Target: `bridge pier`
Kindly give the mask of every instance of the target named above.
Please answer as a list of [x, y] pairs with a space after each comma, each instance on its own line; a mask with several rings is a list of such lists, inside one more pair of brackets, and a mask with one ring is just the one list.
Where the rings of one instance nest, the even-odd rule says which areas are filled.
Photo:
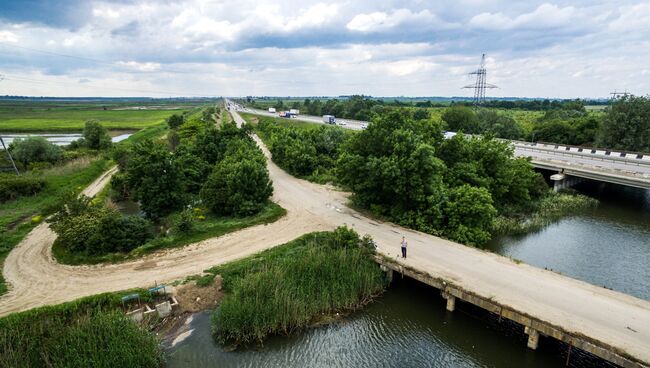
[[539, 340], [539, 332], [536, 330], [530, 327], [526, 326], [524, 331], [528, 336], [527, 347], [533, 350], [536, 350], [538, 346]]
[[444, 292], [441, 292], [442, 297], [447, 300], [446, 309], [446, 310], [450, 312], [454, 312], [455, 308], [456, 301], [456, 297], [443, 291]]
[[554, 182], [553, 189], [555, 193], [563, 189], [569, 188], [579, 183], [584, 181], [584, 179], [579, 177], [571, 176], [565, 174], [561, 172], [551, 176], [550, 179]]

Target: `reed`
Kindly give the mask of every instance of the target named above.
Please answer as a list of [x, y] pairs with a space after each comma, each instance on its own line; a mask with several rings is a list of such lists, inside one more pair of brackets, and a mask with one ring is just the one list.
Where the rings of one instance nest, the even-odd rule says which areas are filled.
[[373, 252], [367, 242], [362, 242], [354, 231], [342, 227], [333, 232], [316, 233], [308, 234], [278, 248], [263, 252], [258, 255], [211, 270], [222, 275], [227, 294], [212, 318], [214, 336], [222, 343], [241, 343], [262, 342], [267, 336], [275, 334], [288, 334], [311, 325], [335, 313], [345, 313], [362, 307], [383, 291], [386, 284], [384, 275], [372, 258]]

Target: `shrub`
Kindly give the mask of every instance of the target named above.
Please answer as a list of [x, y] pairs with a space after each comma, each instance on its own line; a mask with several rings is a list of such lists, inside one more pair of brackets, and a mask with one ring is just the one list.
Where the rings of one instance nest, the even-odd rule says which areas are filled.
[[49, 221], [53, 230], [59, 235], [56, 242], [62, 245], [68, 251], [72, 253], [83, 253], [93, 255], [101, 255], [116, 252], [127, 252], [146, 242], [152, 236], [149, 222], [137, 216], [129, 216], [123, 217], [118, 211], [108, 208], [100, 203], [93, 203], [91, 198], [80, 196], [82, 197], [68, 199], [59, 211]]
[[24, 175], [18, 176], [11, 174], [0, 174], [0, 202], [2, 202], [14, 199], [20, 196], [30, 196], [35, 194], [42, 190], [46, 184], [44, 179], [29, 175]]
[[54, 163], [60, 161], [63, 157], [63, 149], [56, 145], [39, 136], [31, 136], [24, 139], [16, 139], [11, 146], [11, 151], [14, 159], [26, 167], [31, 163], [40, 162], [45, 162]]
[[465, 184], [450, 190], [449, 200], [446, 204], [445, 211], [447, 225], [446, 223], [445, 233], [452, 239], [468, 245], [482, 245], [490, 239], [490, 234], [495, 216], [497, 212], [492, 203], [492, 198], [489, 191], [484, 188], [476, 188]]
[[180, 126], [184, 123], [184, 119], [183, 115], [178, 114], [174, 114], [167, 119], [167, 122], [170, 128], [173, 129], [177, 128]]
[[87, 147], [91, 149], [103, 149], [110, 148], [112, 144], [111, 139], [107, 131], [98, 121], [94, 120], [90, 120], [85, 123], [85, 126], [83, 132], [84, 143], [83, 144]]
[[179, 214], [175, 221], [173, 228], [176, 232], [184, 234], [190, 233], [194, 229], [195, 225], [195, 220], [192, 210], [186, 209]]

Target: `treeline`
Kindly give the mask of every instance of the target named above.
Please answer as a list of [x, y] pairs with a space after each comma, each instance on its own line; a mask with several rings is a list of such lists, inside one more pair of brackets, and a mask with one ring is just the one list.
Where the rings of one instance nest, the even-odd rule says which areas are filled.
[[477, 110], [464, 106], [455, 106], [448, 108], [442, 116], [443, 121], [447, 130], [456, 131], [472, 134], [490, 134], [500, 138], [513, 139], [524, 139], [530, 141], [539, 141], [572, 145], [583, 145], [642, 152], [650, 152], [650, 98], [628, 96], [614, 101], [602, 116], [589, 114], [581, 103], [565, 104], [561, 108], [548, 110], [534, 122], [529, 132], [525, 131], [520, 123], [502, 113], [486, 109]]
[[[73, 263], [79, 263], [94, 257], [116, 253], [127, 253], [150, 241], [153, 249], [157, 243], [166, 244], [164, 238], [191, 233], [198, 219], [205, 218], [206, 212], [214, 216], [245, 216], [257, 214], [266, 206], [273, 189], [266, 167], [265, 158], [245, 129], [238, 129], [234, 123], [224, 124], [219, 128], [215, 127], [214, 121], [202, 119], [213, 114], [213, 109], [208, 115], [198, 112], [177, 122], [177, 117], [170, 118], [169, 124], [172, 128], [167, 135], [167, 142], [160, 140], [144, 139], [132, 145], [120, 145], [112, 151], [113, 160], [118, 163], [119, 171], [110, 180], [111, 198], [115, 201], [132, 200], [138, 203], [144, 216], [124, 216], [101, 201], [93, 201], [87, 198], [69, 198], [50, 221], [53, 229], [59, 236], [55, 242], [53, 253]], [[179, 137], [186, 124], [197, 134]]]
[[[535, 111], [562, 110], [566, 109], [570, 110], [577, 109], [583, 109], [585, 105], [602, 105], [607, 104], [610, 102], [575, 99], [576, 100], [551, 100], [547, 99], [541, 100], [537, 99], [533, 100], [490, 100], [488, 99], [481, 105], [486, 108], [511, 109], [517, 109]], [[473, 101], [463, 101], [459, 102], [452, 102], [452, 105], [469, 106], [473, 105]]]

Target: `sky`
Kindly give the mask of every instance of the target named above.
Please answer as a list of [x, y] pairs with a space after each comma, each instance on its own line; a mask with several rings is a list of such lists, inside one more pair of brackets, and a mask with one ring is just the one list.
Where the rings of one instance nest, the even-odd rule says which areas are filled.
[[0, 95], [59, 96], [143, 96], [160, 97], [183, 96], [331, 96], [355, 94], [378, 96], [472, 96], [473, 90], [461, 88], [474, 82], [469, 73], [477, 68], [482, 54], [486, 54], [487, 80], [500, 88], [488, 90], [488, 96], [503, 97], [593, 98], [606, 97], [615, 90], [642, 95], [650, 94], [650, 1], [614, 1], [400, 0], [349, 0], [341, 1], [281, 0], [128, 0], [106, 1], [82, 0], [0, 0]]

